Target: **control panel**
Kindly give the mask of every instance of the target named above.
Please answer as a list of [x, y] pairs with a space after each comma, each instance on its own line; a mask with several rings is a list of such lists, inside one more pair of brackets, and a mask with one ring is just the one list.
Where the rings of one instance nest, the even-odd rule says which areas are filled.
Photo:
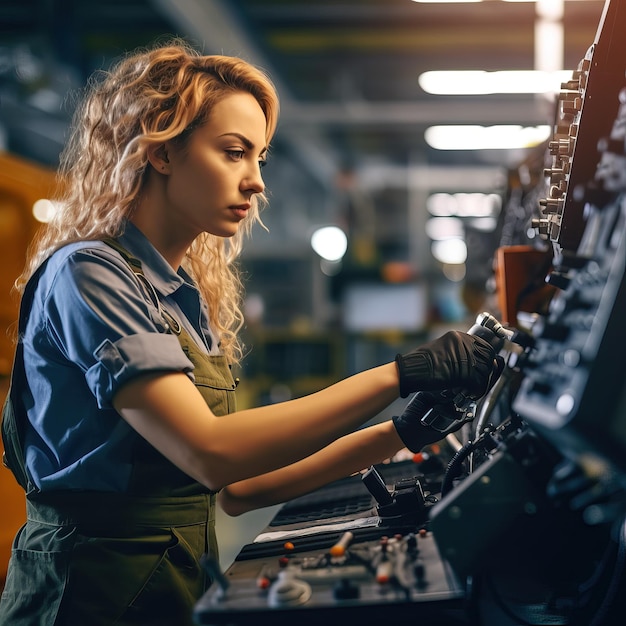
[[[387, 618], [402, 619], [414, 615], [416, 610], [432, 624], [465, 624], [464, 585], [440, 555], [437, 544], [427, 526], [428, 510], [437, 500], [429, 490], [438, 487], [437, 474], [425, 477], [413, 461], [386, 466], [387, 480], [376, 467], [369, 468], [363, 475], [334, 483], [310, 496], [303, 496], [300, 503], [287, 503], [254, 542], [243, 547], [233, 564], [222, 575], [213, 564], [206, 564], [215, 582], [196, 606], [194, 616], [198, 624], [255, 624], [261, 611], [274, 623], [344, 624], [347, 614], [365, 624]], [[322, 511], [341, 504], [342, 499], [364, 501], [363, 493], [368, 494], [368, 506], [348, 513], [341, 508], [335, 517], [322, 516], [315, 524], [309, 521], [309, 513], [314, 510]], [[293, 514], [300, 510], [302, 523]]]
[[[553, 268], [545, 281], [557, 289], [546, 315], [538, 315], [532, 322], [535, 348], [526, 365], [524, 380], [512, 408], [575, 461], [584, 455], [587, 460], [626, 472], [626, 425], [624, 389], [626, 381], [623, 352], [626, 341], [626, 290], [625, 281], [626, 251], [626, 125], [626, 39], [619, 34], [619, 26], [626, 21], [626, 5], [611, 1], [605, 10], [600, 37], [581, 64], [573, 84], [567, 83], [560, 102], [585, 102], [561, 111], [561, 118], [569, 124], [569, 141], [559, 136], [559, 126], [552, 144], [554, 167], [548, 171], [554, 190], [544, 204], [545, 218], [536, 226], [556, 242]], [[578, 234], [575, 240], [565, 237], [559, 226], [575, 223]], [[593, 131], [581, 145], [583, 127]]]
[[371, 620], [413, 615], [419, 603], [419, 615], [434, 617], [458, 612], [460, 620], [464, 590], [450, 569], [441, 558], [431, 533], [423, 529], [416, 532], [402, 532], [389, 536], [381, 532], [369, 533], [350, 531], [319, 537], [315, 549], [300, 549], [298, 540], [284, 542], [277, 551], [267, 550], [267, 556], [248, 559], [243, 555], [229, 568], [220, 584], [214, 585], [196, 606], [195, 617], [198, 624], [251, 624], [257, 622], [260, 611], [265, 611], [273, 623], [343, 623], [346, 615], [367, 623]]

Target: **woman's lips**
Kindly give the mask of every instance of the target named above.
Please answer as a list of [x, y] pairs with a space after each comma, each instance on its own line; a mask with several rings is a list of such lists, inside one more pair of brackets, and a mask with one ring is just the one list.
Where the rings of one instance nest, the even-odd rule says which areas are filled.
[[240, 219], [245, 218], [251, 206], [250, 203], [246, 203], [239, 205], [234, 205], [230, 207], [231, 211]]

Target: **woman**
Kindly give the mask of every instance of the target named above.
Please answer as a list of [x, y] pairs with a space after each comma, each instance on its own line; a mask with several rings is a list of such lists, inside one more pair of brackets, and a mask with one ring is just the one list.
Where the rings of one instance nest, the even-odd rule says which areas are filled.
[[359, 428], [397, 398], [418, 391], [462, 388], [478, 396], [485, 392], [494, 369], [494, 352], [485, 341], [455, 331], [391, 362], [365, 371], [309, 396], [271, 406], [235, 411], [232, 366], [240, 360], [241, 287], [234, 262], [245, 234], [257, 220], [264, 189], [261, 171], [277, 121], [278, 101], [271, 82], [261, 71], [236, 58], [201, 55], [178, 41], [126, 57], [99, 81], [93, 82], [76, 118], [60, 171], [66, 191], [55, 217], [35, 242], [18, 286], [22, 291], [20, 333], [10, 398], [4, 413], [3, 431], [9, 464], [26, 491], [28, 520], [16, 539], [0, 608], [0, 623], [7, 625], [190, 624], [192, 608], [208, 584], [199, 562], [205, 552], [215, 556], [214, 509], [216, 498], [229, 515], [281, 502], [392, 456], [408, 442], [414, 449], [441, 438], [410, 413], [367, 428]]

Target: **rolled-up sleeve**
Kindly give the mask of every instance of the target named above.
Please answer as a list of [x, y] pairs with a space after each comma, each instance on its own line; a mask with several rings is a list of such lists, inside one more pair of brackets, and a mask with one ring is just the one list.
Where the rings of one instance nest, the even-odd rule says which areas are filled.
[[126, 263], [107, 249], [85, 249], [71, 252], [49, 275], [43, 289], [41, 305], [50, 340], [68, 361], [83, 370], [86, 381], [100, 408], [110, 408], [112, 399], [121, 386], [132, 378], [144, 373], [173, 371], [184, 372], [193, 380], [193, 365], [181, 348], [177, 336], [164, 332], [163, 321], [157, 307], [146, 294]]
[[126, 382], [139, 374], [158, 371], [180, 371], [185, 373], [193, 380], [193, 366], [191, 362], [181, 350], [177, 337], [170, 334], [149, 335], [145, 334], [123, 337], [114, 343], [106, 338], [94, 352], [96, 363], [86, 372], [86, 380], [97, 401], [99, 408], [107, 408], [111, 406], [111, 401], [117, 390]]

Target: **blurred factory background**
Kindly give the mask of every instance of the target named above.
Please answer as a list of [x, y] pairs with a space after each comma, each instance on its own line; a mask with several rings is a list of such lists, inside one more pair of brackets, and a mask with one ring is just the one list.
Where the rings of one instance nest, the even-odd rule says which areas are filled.
[[[76, 96], [92, 71], [104, 68], [126, 51], [174, 36], [184, 37], [206, 53], [234, 54], [265, 68], [274, 79], [282, 98], [282, 114], [265, 175], [271, 205], [262, 216], [269, 231], [258, 229], [241, 258], [248, 277], [246, 342], [252, 351], [244, 363], [242, 403], [262, 403], [306, 393], [354, 371], [378, 363], [448, 325], [462, 327], [493, 298], [493, 254], [500, 243], [530, 243], [534, 233], [527, 228], [532, 205], [522, 203], [522, 193], [540, 184], [545, 143], [552, 131], [555, 95], [593, 42], [604, 0], [477, 0], [465, 2], [383, 0], [0, 0], [0, 374], [5, 390], [13, 349], [4, 332], [16, 318], [16, 302], [8, 295], [37, 222], [32, 206], [52, 190], [54, 170], [66, 135]], [[526, 85], [527, 74], [510, 72], [545, 72], [541, 85]]]

